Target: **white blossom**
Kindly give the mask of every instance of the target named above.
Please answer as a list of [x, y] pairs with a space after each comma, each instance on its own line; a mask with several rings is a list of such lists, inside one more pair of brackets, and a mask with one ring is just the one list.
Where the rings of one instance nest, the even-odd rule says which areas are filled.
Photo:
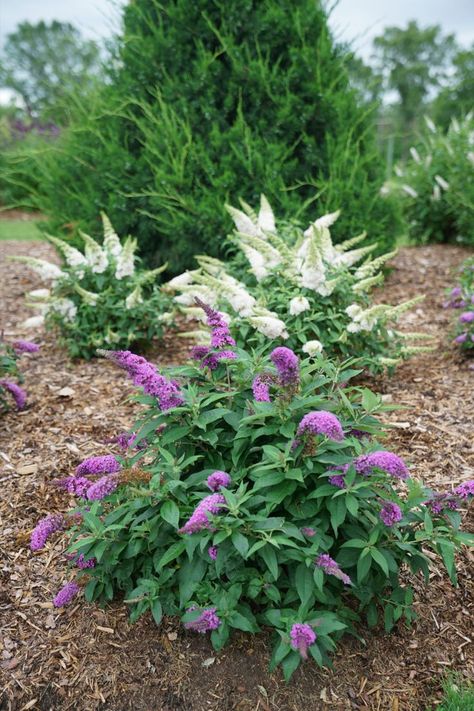
[[65, 321], [73, 322], [77, 314], [77, 308], [73, 301], [67, 298], [60, 298], [56, 299], [49, 305], [48, 312], [53, 312], [63, 317]]
[[254, 236], [262, 236], [263, 234], [259, 226], [253, 222], [251, 218], [242, 211], [226, 204], [226, 208], [233, 220], [237, 231], [243, 234]]
[[121, 254], [117, 257], [117, 261], [115, 275], [116, 279], [120, 280], [125, 277], [133, 275], [135, 270], [134, 263], [135, 259], [134, 254], [137, 245], [136, 240], [129, 238], [125, 242]]
[[107, 269], [108, 263], [108, 259], [106, 254], [102, 249], [99, 244], [88, 235], [82, 232], [80, 233], [85, 245], [85, 255], [87, 262], [93, 273], [102, 273]]
[[125, 306], [127, 310], [133, 309], [140, 304], [143, 303], [142, 290], [139, 284], [126, 298], [125, 302]]
[[302, 351], [306, 353], [311, 357], [317, 354], [322, 352], [323, 348], [323, 344], [318, 340], [307, 341], [302, 347]]
[[44, 315], [37, 315], [31, 317], [27, 319], [21, 324], [22, 328], [28, 329], [33, 328], [37, 328], [43, 325], [45, 319]]
[[276, 228], [274, 215], [271, 207], [266, 197], [262, 193], [260, 200], [260, 209], [258, 215], [258, 224], [261, 229], [268, 232], [275, 232]]
[[261, 333], [267, 337], [273, 339], [281, 338], [285, 339], [288, 338], [288, 334], [286, 330], [286, 326], [284, 322], [275, 316], [252, 316], [249, 320], [252, 325]]
[[441, 189], [445, 190], [445, 191], [449, 189], [449, 183], [441, 176], [437, 174], [436, 176], [435, 174], [435, 180]]
[[50, 297], [51, 292], [49, 289], [43, 288], [45, 289], [38, 289], [28, 292], [28, 297], [29, 297], [33, 300], [38, 300], [38, 301], [46, 299]]
[[413, 159], [417, 164], [421, 164], [421, 159], [419, 154], [416, 148], [414, 147], [410, 147], [410, 153]]
[[253, 273], [258, 281], [260, 281], [266, 277], [269, 272], [265, 264], [265, 258], [263, 254], [256, 249], [241, 241], [240, 246], [250, 264]]
[[433, 201], [439, 201], [441, 198], [441, 190], [438, 184], [435, 184], [433, 188], [432, 196], [431, 197]]
[[193, 280], [193, 276], [190, 271], [186, 271], [181, 274], [173, 278], [165, 284], [166, 287], [172, 289], [178, 289], [183, 286], [191, 284]]
[[411, 197], [413, 198], [417, 198], [418, 194], [415, 189], [410, 186], [406, 184], [401, 185], [403, 191]]
[[298, 296], [291, 299], [289, 306], [289, 311], [290, 315], [297, 315], [309, 309], [310, 309], [310, 304], [307, 298], [303, 296]]
[[424, 119], [426, 124], [428, 128], [432, 133], [436, 133], [436, 127], [433, 121], [427, 116], [425, 116]]
[[183, 292], [179, 295], [174, 297], [174, 301], [183, 306], [195, 306], [195, 297], [199, 298], [212, 307], [216, 304], [217, 298], [216, 294], [208, 287], [203, 285], [191, 285], [183, 288]]
[[122, 250], [122, 246], [119, 238], [112, 226], [112, 225], [107, 215], [103, 212], [101, 212], [102, 224], [103, 222], [104, 240], [103, 245], [105, 250], [112, 256], [117, 257], [121, 254]]

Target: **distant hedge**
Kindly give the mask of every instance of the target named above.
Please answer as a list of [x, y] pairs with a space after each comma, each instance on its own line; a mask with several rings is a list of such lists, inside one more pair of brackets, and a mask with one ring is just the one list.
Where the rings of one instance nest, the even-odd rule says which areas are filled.
[[142, 254], [150, 263], [168, 261], [172, 273], [191, 265], [193, 255], [200, 252], [222, 256], [223, 238], [232, 227], [223, 205], [242, 196], [251, 204], [256, 203], [263, 191], [281, 215], [297, 213], [303, 223], [329, 211], [344, 208], [334, 236], [341, 240], [367, 229], [370, 237], [388, 247], [395, 237], [396, 214], [392, 203], [378, 198], [384, 172], [374, 142], [371, 109], [359, 106], [345, 70], [346, 53], [335, 45], [328, 29], [327, 17], [319, 2], [308, 0], [173, 0], [164, 4], [154, 0], [138, 0], [125, 6], [123, 35], [119, 40], [110, 82], [86, 105], [74, 107], [75, 119], [56, 144], [13, 161], [3, 172], [4, 180], [32, 194], [22, 202], [41, 210], [49, 217], [48, 229], [58, 231], [79, 227], [97, 237], [101, 233], [97, 215], [104, 209], [120, 233], [137, 236]]

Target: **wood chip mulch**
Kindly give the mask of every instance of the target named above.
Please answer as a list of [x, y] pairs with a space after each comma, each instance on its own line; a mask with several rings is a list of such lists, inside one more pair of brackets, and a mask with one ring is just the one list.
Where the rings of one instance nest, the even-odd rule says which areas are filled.
[[[148, 615], [131, 627], [124, 605], [118, 603], [103, 609], [80, 601], [62, 610], [54, 609], [50, 600], [65, 580], [64, 544], [56, 538], [40, 554], [32, 554], [28, 545], [30, 529], [47, 513], [66, 510], [69, 497], [51, 484], [55, 477], [68, 474], [88, 455], [115, 451], [107, 441], [132, 423], [135, 407], [127, 399], [132, 392], [122, 373], [104, 361], [71, 363], [49, 335], [40, 335], [41, 352], [22, 361], [29, 401], [26, 411], [8, 414], [0, 422], [0, 628], [0, 709], [7, 711], [233, 711], [300, 711], [324, 709], [422, 711], [439, 699], [441, 675], [452, 670], [474, 677], [474, 554], [465, 550], [458, 556], [459, 586], [453, 590], [437, 560], [429, 587], [415, 579], [417, 621], [410, 630], [401, 625], [390, 635], [360, 628], [361, 640], [346, 638], [341, 642], [331, 670], [321, 670], [309, 663], [302, 666], [286, 686], [279, 672], [268, 674], [270, 639], [265, 633], [257, 636], [236, 635], [220, 655], [215, 654], [207, 639], [184, 632], [175, 620], [166, 620], [158, 629]], [[434, 336], [436, 349], [430, 354], [415, 357], [400, 367], [393, 378], [380, 378], [372, 385], [389, 401], [406, 407], [384, 416], [392, 425], [389, 447], [408, 460], [415, 475], [444, 491], [474, 476], [474, 372], [451, 344], [448, 334], [453, 313], [441, 309], [444, 289], [455, 282], [455, 269], [467, 255], [467, 251], [449, 245], [402, 249], [380, 297], [391, 304], [424, 292], [427, 300], [403, 319], [406, 330], [427, 330]], [[31, 336], [21, 330], [21, 321], [31, 314], [24, 304], [24, 292], [43, 285], [22, 265], [5, 261], [8, 254], [23, 254], [51, 258], [51, 249], [42, 243], [0, 242], [0, 326], [7, 338]], [[175, 362], [183, 357], [183, 345], [172, 335], [156, 351], [159, 362]], [[473, 512], [465, 518], [465, 528], [474, 529]]]

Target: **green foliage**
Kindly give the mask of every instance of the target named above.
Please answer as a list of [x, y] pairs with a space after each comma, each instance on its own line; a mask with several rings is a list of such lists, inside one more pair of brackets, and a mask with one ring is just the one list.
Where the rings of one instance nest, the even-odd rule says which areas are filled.
[[465, 261], [461, 267], [458, 285], [451, 290], [448, 295], [449, 299], [445, 302], [444, 306], [460, 310], [457, 316], [454, 331], [455, 341], [463, 351], [472, 352], [474, 348], [474, 256]]
[[223, 256], [222, 244], [229, 225], [222, 205], [242, 195], [253, 203], [261, 190], [280, 204], [284, 215], [298, 213], [303, 220], [316, 203], [320, 212], [346, 207], [334, 237], [339, 240], [366, 228], [389, 244], [396, 236], [389, 226], [396, 222], [395, 207], [378, 199], [383, 170], [374, 143], [371, 108], [358, 107], [356, 93], [349, 86], [344, 53], [334, 45], [320, 2], [301, 0], [289, 3], [278, 0], [216, 0], [175, 0], [164, 5], [156, 0], [137, 0], [124, 8], [124, 35], [119, 45], [110, 83], [84, 107], [75, 107], [76, 119], [58, 144], [15, 165], [4, 178], [10, 183], [26, 185], [36, 176], [27, 204], [41, 210], [51, 219], [49, 230], [60, 230], [71, 221], [94, 236], [96, 228], [95, 216], [99, 208], [109, 213], [120, 232], [136, 234], [143, 257], [158, 263], [167, 260], [172, 274], [190, 265], [195, 251]]
[[170, 281], [166, 289], [181, 292], [174, 300], [189, 317], [199, 317], [202, 311], [194, 306], [195, 295], [230, 314], [232, 332], [239, 346], [266, 344], [269, 349], [277, 338], [298, 353], [302, 351], [312, 355], [323, 350], [328, 357], [347, 358], [356, 352], [364, 366], [374, 372], [399, 364], [402, 359], [428, 347], [412, 345], [411, 340], [427, 338], [424, 334], [397, 332], [396, 325], [399, 316], [418, 301], [414, 300], [395, 306], [373, 303], [369, 292], [383, 281], [382, 266], [395, 252], [373, 258], [377, 245], [366, 245], [365, 233], [334, 247], [329, 229], [336, 223], [338, 213], [324, 215], [310, 225], [305, 231], [295, 224], [283, 223], [277, 229], [272, 209], [263, 195], [259, 215], [243, 202], [243, 211], [228, 207], [236, 227], [232, 241], [251, 265], [249, 270], [241, 258], [233, 261], [229, 270], [223, 262], [207, 257], [197, 257], [199, 269], [184, 273]]
[[22, 377], [17, 365], [17, 361], [19, 356], [12, 346], [5, 342], [0, 335], [0, 414], [9, 410], [11, 399], [8, 389], [2, 384], [2, 380], [15, 381], [22, 382]]
[[447, 130], [451, 121], [454, 116], [461, 116], [466, 114], [473, 108], [474, 86], [474, 45], [469, 49], [459, 50], [453, 60], [453, 69], [448, 78], [448, 82], [434, 99], [431, 110], [436, 123], [441, 126], [443, 130]]
[[461, 121], [453, 120], [447, 133], [440, 132], [428, 118], [427, 127], [420, 142], [411, 152], [411, 159], [403, 166], [397, 167], [397, 177], [389, 187], [403, 197], [403, 208], [409, 227], [410, 238], [416, 243], [439, 242], [458, 242], [468, 245], [474, 245], [474, 231], [472, 226], [474, 217], [474, 183], [472, 179], [474, 160], [474, 121], [471, 113]]
[[[405, 566], [429, 579], [432, 550], [440, 554], [455, 583], [454, 553], [459, 545], [471, 538], [459, 532], [460, 514], [450, 511], [433, 516], [424, 504], [430, 493], [412, 479], [402, 488], [396, 473], [402, 478], [403, 461], [389, 454], [397, 465], [360, 474], [365, 452], [380, 450], [376, 439], [382, 428], [375, 415], [380, 409], [380, 399], [369, 390], [345, 385], [355, 373], [353, 360], [337, 367], [321, 359], [304, 362], [286, 385], [259, 350], [251, 355], [236, 348], [236, 360], [219, 361], [213, 370], [189, 366], [169, 369], [165, 375], [180, 387], [181, 403], [165, 411], [159, 409], [156, 398], [146, 394], [137, 398], [144, 408], [134, 430], [136, 436], [120, 474], [116, 490], [99, 501], [81, 501], [72, 514], [81, 513], [80, 522], [73, 528], [69, 552], [86, 560], [95, 558], [96, 566], [77, 573], [84, 579], [86, 600], [109, 601], [122, 594], [134, 620], [149, 609], [158, 625], [163, 615], [181, 615], [189, 627], [204, 610], [215, 612], [220, 620], [210, 637], [218, 651], [234, 629], [255, 633], [264, 625], [275, 630], [275, 644], [271, 666], [281, 665], [288, 680], [302, 658], [290, 644], [289, 632], [296, 622], [311, 626], [318, 637], [308, 652], [319, 665], [325, 665], [343, 631], [354, 631], [357, 621], [366, 618], [370, 627], [382, 620], [387, 632], [401, 619], [411, 622], [413, 591], [406, 582]], [[211, 496], [217, 508], [202, 517], [202, 507], [211, 474], [229, 472], [228, 484]], [[253, 377], [265, 373], [272, 381], [272, 402], [254, 402], [252, 394]], [[387, 501], [400, 507], [399, 523], [385, 525], [379, 514]], [[301, 431], [302, 418], [312, 411], [333, 425]], [[150, 365], [130, 358], [129, 373], [135, 378], [142, 367], [150, 377]], [[328, 478], [339, 473], [344, 481], [341, 489]], [[325, 570], [319, 557], [328, 554], [333, 560]], [[121, 355], [112, 353], [108, 356], [120, 363]], [[160, 375], [160, 389], [168, 387]]]
[[57, 121], [64, 117], [67, 110], [66, 105], [71, 93], [85, 95], [94, 83], [100, 73], [100, 52], [96, 43], [90, 40], [84, 40], [77, 29], [71, 24], [52, 21], [49, 25], [42, 21], [36, 24], [21, 22], [14, 33], [7, 35], [0, 60], [0, 85], [11, 89], [20, 96], [28, 115]]
[[153, 338], [161, 336], [164, 322], [170, 323], [172, 315], [165, 313], [169, 300], [155, 285], [157, 276], [165, 269], [165, 265], [150, 272], [136, 267], [136, 241], [129, 237], [122, 244], [107, 218], [103, 213], [104, 239], [102, 247], [85, 233], [80, 233], [84, 248], [84, 252], [55, 237], [44, 235], [65, 259], [61, 268], [46, 261], [27, 257], [16, 257], [16, 261], [22, 261], [39, 273], [42, 278], [51, 282], [51, 289], [30, 292], [31, 306], [39, 310], [39, 315], [25, 321], [25, 326], [38, 326], [44, 322], [46, 327], [57, 330], [60, 343], [66, 347], [71, 356], [89, 359], [95, 355], [98, 348], [114, 345], [126, 349], [132, 344], [144, 345]]
[[444, 696], [440, 705], [436, 705], [436, 711], [472, 711], [474, 708], [474, 687], [471, 681], [466, 680], [459, 676], [453, 675], [444, 681], [443, 686]]

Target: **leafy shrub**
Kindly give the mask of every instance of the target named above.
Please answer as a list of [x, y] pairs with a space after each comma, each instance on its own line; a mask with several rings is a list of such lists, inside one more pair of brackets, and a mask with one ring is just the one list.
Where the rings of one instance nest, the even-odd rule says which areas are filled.
[[253, 357], [235, 346], [221, 314], [202, 304], [212, 329], [211, 346], [193, 349], [198, 365], [172, 368], [163, 376], [151, 363], [128, 352], [108, 351], [103, 354], [125, 370], [144, 394], [138, 397], [145, 409], [133, 432], [119, 438], [128, 449], [127, 459], [108, 455], [86, 459], [74, 474], [56, 483], [79, 497], [78, 506], [66, 516], [48, 516], [32, 533], [31, 548], [38, 551], [53, 532], [70, 526], [69, 556], [80, 569], [56, 596], [55, 606], [67, 604], [85, 583], [85, 599], [107, 601], [122, 593], [131, 607], [133, 621], [149, 609], [158, 625], [163, 615], [182, 615], [186, 629], [211, 632], [212, 645], [220, 650], [233, 628], [254, 633], [263, 625], [274, 628], [276, 641], [271, 666], [281, 663], [287, 680], [308, 653], [321, 665], [326, 664], [338, 638], [365, 615], [370, 626], [375, 625], [382, 613], [387, 631], [401, 618], [413, 620], [412, 589], [399, 574], [406, 565], [429, 580], [430, 550], [440, 553], [454, 583], [456, 547], [472, 539], [459, 531], [460, 514], [454, 510], [457, 501], [474, 493], [474, 482], [467, 482], [453, 495], [431, 493], [409, 477], [405, 463], [393, 453], [381, 450], [375, 438], [382, 430], [375, 416], [381, 400], [369, 390], [343, 386], [355, 372], [348, 363], [337, 367], [322, 359], [301, 362], [289, 348], [275, 348], [268, 361], [257, 351]]
[[474, 347], [474, 257], [466, 260], [461, 267], [460, 274], [459, 285], [449, 291], [448, 298], [443, 305], [446, 308], [463, 309], [462, 313], [456, 318], [455, 335], [454, 341], [464, 350], [471, 351]]
[[258, 216], [246, 203], [242, 203], [244, 212], [228, 206], [236, 227], [232, 241], [250, 263], [250, 270], [246, 270], [241, 259], [233, 262], [234, 275], [245, 275], [248, 285], [229, 274], [224, 263], [208, 257], [197, 257], [199, 269], [182, 274], [169, 282], [166, 288], [181, 291], [174, 301], [191, 317], [200, 315], [200, 310], [193, 307], [194, 297], [198, 296], [215, 306], [229, 311], [232, 330], [239, 346], [264, 342], [270, 345], [273, 339], [281, 339], [291, 348], [313, 355], [323, 349], [326, 355], [346, 358], [355, 353], [374, 371], [397, 364], [404, 358], [427, 347], [409, 345], [409, 339], [424, 338], [424, 334], [404, 334], [395, 330], [399, 316], [416, 303], [417, 299], [395, 306], [372, 303], [370, 290], [383, 281], [382, 266], [387, 260], [394, 256], [393, 252], [371, 259], [369, 255], [377, 248], [375, 244], [351, 249], [365, 240], [365, 232], [334, 247], [329, 229], [335, 222], [340, 213], [328, 214], [316, 220], [304, 231], [290, 223], [282, 223], [277, 230], [272, 209], [263, 195]]
[[26, 404], [27, 396], [23, 388], [18, 383], [23, 383], [23, 378], [18, 368], [17, 362], [20, 356], [25, 353], [33, 353], [39, 351], [39, 345], [28, 341], [18, 340], [9, 345], [0, 336], [0, 413], [4, 413], [10, 409], [10, 403], [12, 398], [17, 409], [20, 410], [24, 408]]
[[379, 200], [379, 188], [383, 181], [383, 167], [375, 143], [371, 109], [357, 104], [357, 95], [350, 87], [346, 69], [347, 51], [333, 43], [321, 3], [308, 0], [254, 2], [250, 0], [195, 0], [174, 0], [165, 5], [157, 0], [137, 0], [124, 6], [124, 33], [111, 66], [110, 82], [81, 107], [75, 104], [73, 124], [50, 150], [37, 152], [7, 168], [5, 180], [16, 185], [33, 185], [27, 204], [51, 218], [47, 229], [56, 233], [72, 221], [94, 237], [98, 233], [97, 213], [104, 209], [121, 233], [136, 235], [144, 259], [157, 264], [167, 261], [173, 275], [191, 265], [194, 253], [202, 251], [223, 257], [222, 244], [229, 225], [222, 204], [242, 194], [250, 203], [258, 199], [259, 188], [280, 204], [284, 214], [294, 214], [298, 208], [304, 220], [315, 200], [321, 212], [346, 207], [335, 235], [338, 241], [366, 227], [388, 246], [396, 236], [391, 226], [398, 223], [395, 205]]
[[[474, 686], [472, 682], [458, 675], [449, 675], [451, 676], [443, 681], [443, 688], [444, 694], [440, 705], [435, 706], [436, 711], [471, 711], [474, 707]], [[431, 708], [426, 711], [434, 711]]]
[[49, 241], [56, 246], [65, 259], [62, 268], [48, 261], [27, 257], [14, 257], [18, 261], [22, 261], [36, 271], [46, 280], [51, 281], [51, 289], [41, 289], [30, 292], [31, 305], [41, 312], [24, 322], [26, 327], [34, 327], [45, 323], [46, 327], [58, 329], [60, 343], [66, 347], [72, 357], [82, 357], [88, 359], [95, 355], [97, 348], [113, 344], [123, 348], [161, 335], [163, 323], [171, 318], [165, 311], [168, 300], [155, 285], [156, 277], [165, 269], [166, 265], [152, 271], [136, 269], [136, 241], [129, 237], [122, 244], [107, 218], [103, 213], [104, 239], [102, 247], [85, 233], [81, 233], [84, 248], [84, 252], [55, 237], [45, 236]]
[[427, 120], [427, 128], [420, 144], [411, 150], [412, 159], [404, 166], [397, 169], [398, 175], [392, 186], [403, 198], [403, 208], [408, 222], [412, 239], [419, 243], [434, 242], [459, 242], [474, 246], [474, 232], [472, 228], [474, 217], [474, 184], [472, 180], [474, 161], [474, 121], [471, 113], [461, 122], [453, 120], [446, 134], [439, 131], [430, 120]]

